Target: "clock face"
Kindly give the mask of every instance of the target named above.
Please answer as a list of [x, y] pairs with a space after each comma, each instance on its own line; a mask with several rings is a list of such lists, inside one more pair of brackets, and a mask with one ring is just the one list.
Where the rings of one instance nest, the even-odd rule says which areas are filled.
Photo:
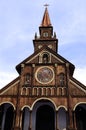
[[54, 78], [54, 73], [53, 69], [49, 68], [51, 67], [45, 66], [43, 67], [41, 67], [37, 69], [35, 77], [38, 82], [42, 84], [47, 84], [51, 82], [52, 82], [52, 81]]

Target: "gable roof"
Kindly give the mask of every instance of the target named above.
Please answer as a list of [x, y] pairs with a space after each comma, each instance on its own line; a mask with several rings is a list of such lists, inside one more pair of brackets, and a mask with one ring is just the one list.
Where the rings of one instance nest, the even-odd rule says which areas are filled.
[[86, 86], [84, 85], [76, 79], [73, 77], [72, 77], [69, 79], [70, 83], [70, 93], [72, 97], [84, 97], [82, 98], [86, 97]]
[[42, 47], [42, 48], [36, 51], [31, 55], [24, 60], [16, 66], [16, 69], [19, 74], [21, 73], [21, 64], [25, 64], [30, 63], [31, 60], [35, 59], [36, 56], [39, 55], [40, 52], [44, 50], [45, 50], [49, 52], [53, 55], [58, 59], [60, 63], [66, 63], [64, 64], [69, 63], [70, 75], [74, 75], [73, 74], [75, 67], [74, 65], [60, 55], [45, 45]]
[[[20, 80], [20, 76], [19, 76], [1, 89], [0, 89], [0, 95], [3, 95], [3, 94], [6, 95], [8, 91], [13, 88], [13, 94], [11, 90], [11, 95], [16, 95], [17, 94], [14, 89], [18, 89], [16, 86], [17, 86], [18, 83], [19, 83], [19, 80]], [[16, 88], [15, 87], [16, 87]]]

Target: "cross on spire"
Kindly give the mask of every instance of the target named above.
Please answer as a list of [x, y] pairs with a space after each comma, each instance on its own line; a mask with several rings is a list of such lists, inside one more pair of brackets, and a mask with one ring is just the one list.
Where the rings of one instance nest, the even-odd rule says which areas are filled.
[[43, 5], [46, 7], [47, 7], [50, 5], [48, 4]]

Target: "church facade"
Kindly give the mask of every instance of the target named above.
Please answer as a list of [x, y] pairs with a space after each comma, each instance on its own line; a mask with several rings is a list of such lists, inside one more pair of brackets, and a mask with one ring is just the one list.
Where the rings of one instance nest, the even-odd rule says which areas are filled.
[[34, 53], [28, 57], [23, 61], [16, 66], [16, 69], [19, 74], [19, 76], [10, 83], [4, 87], [0, 90], [0, 130], [86, 130], [86, 86], [81, 83], [74, 78], [73, 75], [75, 67], [73, 64], [60, 55], [58, 53], [58, 40], [54, 31], [53, 33], [53, 26], [52, 26], [47, 8], [45, 8], [45, 10], [42, 21], [41, 25], [39, 27], [39, 36], [35, 35], [33, 42], [34, 48]]

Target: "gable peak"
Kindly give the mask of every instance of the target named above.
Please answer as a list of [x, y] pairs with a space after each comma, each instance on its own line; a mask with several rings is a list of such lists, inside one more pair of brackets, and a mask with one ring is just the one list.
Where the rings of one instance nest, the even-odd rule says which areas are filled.
[[45, 10], [42, 21], [41, 26], [45, 27], [50, 26], [51, 26], [51, 23], [48, 11], [47, 7], [46, 6]]

